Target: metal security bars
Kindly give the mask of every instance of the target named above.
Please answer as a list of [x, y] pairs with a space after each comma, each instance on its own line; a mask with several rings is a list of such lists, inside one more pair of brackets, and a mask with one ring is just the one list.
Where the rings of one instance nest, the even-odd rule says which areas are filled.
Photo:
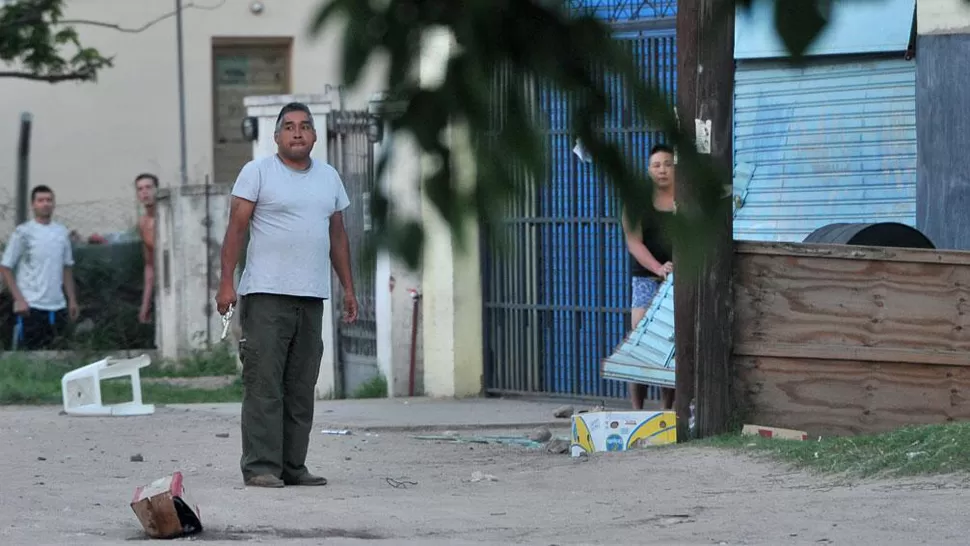
[[362, 111], [333, 111], [327, 117], [329, 162], [340, 174], [351, 204], [342, 214], [351, 247], [353, 277], [359, 308], [358, 321], [351, 325], [341, 322], [344, 292], [338, 281], [334, 283], [332, 289], [337, 341], [336, 353], [344, 393], [378, 374], [375, 305], [375, 270], [361, 263], [367, 234], [372, 228], [370, 218], [370, 200], [375, 184], [374, 146], [371, 135], [376, 122], [373, 115]]
[[[499, 237], [499, 247], [486, 248], [483, 257], [485, 388], [491, 394], [543, 394], [582, 398], [616, 398], [626, 396], [626, 383], [601, 379], [600, 360], [610, 354], [629, 329], [630, 282], [629, 261], [619, 220], [618, 201], [599, 167], [584, 161], [574, 152], [577, 142], [571, 131], [566, 97], [552, 86], [515, 79], [508, 71], [500, 71], [492, 84], [494, 128], [482, 141], [494, 137], [505, 114], [503, 98], [509, 85], [520, 85], [533, 97], [534, 117], [545, 135], [547, 175], [540, 186], [531, 185], [510, 204], [500, 225], [492, 227]], [[672, 19], [659, 26], [655, 21], [638, 31], [626, 28], [615, 37], [634, 54], [644, 79], [665, 91], [672, 105], [676, 91], [676, 53]], [[602, 69], [599, 74], [611, 100], [611, 113], [599, 129], [645, 172], [650, 148], [662, 136], [637, 118], [617, 78]]]
[[598, 19], [615, 24], [639, 23], [659, 19], [672, 18], [676, 16], [677, 0], [566, 0], [567, 9], [574, 14], [590, 15]]

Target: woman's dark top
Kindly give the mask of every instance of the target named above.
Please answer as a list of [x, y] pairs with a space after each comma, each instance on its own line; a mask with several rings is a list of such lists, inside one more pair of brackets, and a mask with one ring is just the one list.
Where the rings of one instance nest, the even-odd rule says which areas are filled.
[[[672, 246], [669, 235], [669, 219], [674, 215], [672, 211], [653, 210], [644, 215], [641, 219], [641, 232], [643, 243], [657, 261], [661, 264], [672, 261]], [[658, 277], [644, 267], [630, 253], [631, 269], [631, 276], [636, 277]]]

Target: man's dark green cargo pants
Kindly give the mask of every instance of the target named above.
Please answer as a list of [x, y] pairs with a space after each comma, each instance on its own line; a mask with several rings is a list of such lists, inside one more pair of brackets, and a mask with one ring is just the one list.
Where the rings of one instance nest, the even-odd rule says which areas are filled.
[[322, 329], [323, 299], [259, 293], [242, 296], [239, 307], [241, 330], [239, 353], [243, 368], [242, 376], [244, 389], [241, 420], [242, 447], [241, 468], [244, 480], [263, 475], [271, 475], [286, 481], [298, 480], [307, 474], [306, 459], [314, 412], [315, 390], [323, 352]]

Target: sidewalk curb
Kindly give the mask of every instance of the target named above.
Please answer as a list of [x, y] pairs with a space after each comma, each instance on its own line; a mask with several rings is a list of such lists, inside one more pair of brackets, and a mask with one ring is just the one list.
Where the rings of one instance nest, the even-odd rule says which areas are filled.
[[456, 424], [404, 425], [395, 426], [391, 425], [357, 426], [346, 423], [340, 424], [329, 422], [314, 423], [314, 428], [325, 429], [345, 429], [353, 431], [370, 432], [405, 432], [428, 431], [460, 431], [507, 428], [512, 429], [531, 429], [540, 427], [555, 428], [571, 428], [571, 422], [567, 419], [553, 421], [525, 423], [512, 423]]

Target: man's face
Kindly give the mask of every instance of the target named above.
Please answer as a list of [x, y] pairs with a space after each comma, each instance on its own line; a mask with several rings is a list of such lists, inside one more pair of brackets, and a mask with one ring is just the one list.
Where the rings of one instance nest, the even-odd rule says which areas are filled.
[[50, 218], [53, 213], [55, 203], [53, 194], [49, 192], [38, 192], [34, 197], [32, 203], [32, 207], [35, 217], [42, 218]]
[[275, 138], [280, 154], [289, 159], [296, 160], [304, 160], [309, 157], [316, 140], [316, 134], [309, 117], [305, 112], [288, 112], [283, 117], [280, 129]]
[[657, 187], [666, 188], [671, 186], [674, 182], [674, 168], [673, 155], [665, 151], [658, 151], [650, 157], [649, 168], [649, 174]]
[[136, 193], [138, 201], [143, 205], [148, 206], [155, 204], [156, 188], [153, 180], [149, 178], [141, 178], [136, 181]]

